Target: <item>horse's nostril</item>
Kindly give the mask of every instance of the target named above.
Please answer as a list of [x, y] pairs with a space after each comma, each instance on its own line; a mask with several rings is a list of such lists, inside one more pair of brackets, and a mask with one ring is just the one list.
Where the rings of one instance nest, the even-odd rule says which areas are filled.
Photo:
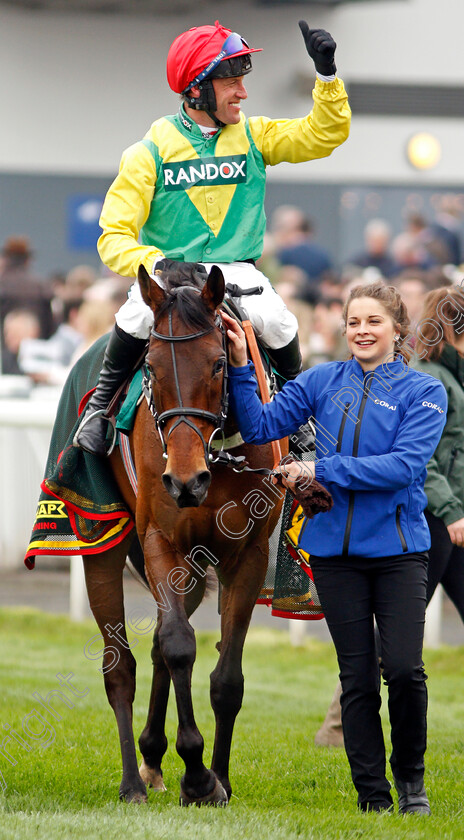
[[164, 473], [162, 476], [162, 481], [166, 491], [170, 494], [172, 498], [177, 499], [182, 491], [183, 484], [173, 477], [168, 473]]
[[195, 507], [201, 505], [206, 497], [211, 481], [211, 474], [207, 469], [199, 472], [186, 482], [183, 482], [174, 475], [167, 473], [163, 474], [162, 479], [164, 487], [169, 494], [177, 503], [181, 507]]
[[[211, 482], [211, 474], [207, 469], [198, 473], [195, 477], [192, 486], [188, 488], [194, 493], [198, 491], [201, 493], [206, 491], [209, 487]], [[190, 485], [190, 482], [187, 484]]]

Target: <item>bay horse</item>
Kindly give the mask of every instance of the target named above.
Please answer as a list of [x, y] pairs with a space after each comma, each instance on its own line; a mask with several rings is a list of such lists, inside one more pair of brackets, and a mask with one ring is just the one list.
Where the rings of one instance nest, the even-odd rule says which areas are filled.
[[[138, 277], [143, 299], [153, 312], [155, 319], [146, 359], [152, 391], [152, 406], [145, 398], [139, 406], [129, 442], [139, 485], [136, 497], [116, 448], [109, 459], [124, 500], [133, 514], [144, 555], [146, 579], [159, 606], [152, 648], [153, 678], [147, 721], [138, 741], [143, 760], [138, 769], [132, 725], [136, 662], [126, 639], [123, 595], [123, 572], [130, 538], [106, 553], [83, 557], [90, 605], [105, 642], [103, 666], [105, 690], [116, 717], [120, 741], [123, 771], [119, 794], [125, 801], [147, 801], [146, 785], [163, 791], [162, 759], [167, 747], [165, 720], [170, 684], [174, 687], [178, 715], [177, 750], [186, 767], [180, 783], [180, 805], [227, 804], [232, 790], [229, 778], [229, 760], [234, 723], [243, 701], [242, 651], [252, 612], [264, 580], [268, 561], [268, 540], [279, 516], [283, 492], [274, 488], [268, 507], [258, 504], [263, 477], [253, 472], [235, 472], [214, 461], [209, 439], [221, 430], [227, 408], [227, 360], [226, 337], [219, 312], [225, 291], [223, 273], [214, 265], [205, 283], [191, 271], [165, 271], [156, 283], [141, 266]], [[195, 721], [191, 690], [192, 670], [196, 654], [195, 634], [189, 619], [204, 597], [207, 565], [213, 566], [221, 585], [221, 641], [216, 645], [220, 655], [210, 678], [210, 697], [216, 724], [211, 769], [203, 763], [204, 741]], [[250, 468], [273, 468], [271, 445], [255, 446], [242, 444], [234, 453], [245, 456]], [[222, 528], [217, 513], [227, 511]], [[250, 515], [254, 498], [257, 514]], [[169, 608], [160, 609], [161, 602], [167, 600]]]

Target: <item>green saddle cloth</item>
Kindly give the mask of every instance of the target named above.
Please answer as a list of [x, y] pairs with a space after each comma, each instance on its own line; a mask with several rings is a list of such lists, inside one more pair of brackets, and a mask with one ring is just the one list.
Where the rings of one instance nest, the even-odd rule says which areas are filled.
[[[94, 344], [78, 361], [71, 370], [63, 389], [52, 434], [46, 466], [30, 542], [25, 557], [25, 563], [28, 568], [34, 568], [36, 555], [69, 555], [92, 554], [107, 550], [122, 540], [134, 526], [132, 517], [123, 500], [107, 460], [83, 451], [71, 443], [79, 423], [79, 410], [83, 397], [96, 386], [108, 338], [106, 334]], [[135, 415], [137, 401], [141, 391], [141, 372], [137, 372], [137, 385], [131, 384], [122, 428], [129, 431]]]

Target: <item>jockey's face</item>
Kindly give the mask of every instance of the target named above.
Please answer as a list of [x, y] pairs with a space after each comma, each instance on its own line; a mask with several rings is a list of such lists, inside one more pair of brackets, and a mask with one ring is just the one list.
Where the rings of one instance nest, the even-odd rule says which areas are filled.
[[381, 303], [370, 297], [361, 297], [351, 301], [348, 309], [346, 327], [346, 337], [349, 350], [357, 360], [364, 371], [374, 370], [377, 366], [392, 359], [395, 345], [394, 338], [399, 332], [390, 315]]
[[[230, 77], [213, 79], [212, 82], [215, 94], [217, 106], [215, 112], [216, 117], [224, 124], [236, 124], [240, 122], [241, 100], [247, 99], [247, 92], [243, 83], [244, 76], [238, 77]], [[214, 121], [206, 111], [202, 110], [194, 110], [186, 106], [186, 111], [193, 120], [200, 125], [217, 127]], [[194, 85], [188, 94], [196, 98], [200, 95], [198, 87]]]
[[248, 94], [244, 85], [244, 76], [238, 77], [230, 77], [213, 79], [212, 82], [215, 93], [217, 105], [215, 114], [218, 119], [225, 124], [236, 124], [240, 122], [241, 105], [241, 101], [246, 99]]

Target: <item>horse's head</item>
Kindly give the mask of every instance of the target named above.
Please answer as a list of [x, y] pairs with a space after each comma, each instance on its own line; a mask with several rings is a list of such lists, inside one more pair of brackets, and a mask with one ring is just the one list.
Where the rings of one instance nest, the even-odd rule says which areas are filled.
[[223, 299], [225, 288], [223, 275], [219, 268], [214, 265], [206, 281], [194, 270], [173, 269], [160, 275], [159, 282], [154, 281], [141, 265], [138, 276], [143, 300], [153, 311], [155, 318], [147, 358], [147, 365], [151, 380], [155, 418], [167, 461], [162, 480], [165, 488], [179, 507], [197, 507], [205, 500], [211, 480], [209, 466], [210, 440], [214, 431], [223, 427], [226, 399], [226, 376], [227, 362], [224, 333], [217, 310]]

